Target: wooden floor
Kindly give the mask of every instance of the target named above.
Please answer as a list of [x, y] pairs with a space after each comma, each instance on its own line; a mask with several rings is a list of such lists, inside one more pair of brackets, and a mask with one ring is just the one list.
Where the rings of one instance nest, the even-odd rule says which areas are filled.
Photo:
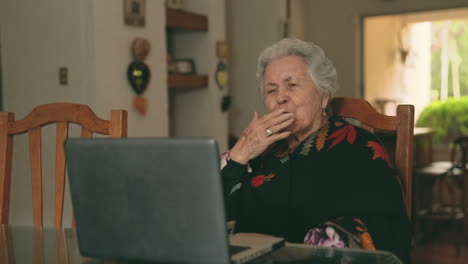
[[413, 249], [412, 254], [412, 263], [415, 264], [468, 264], [468, 244], [464, 243], [460, 248], [460, 253], [457, 257], [455, 238], [454, 235], [447, 234], [432, 239], [429, 241], [417, 243]]

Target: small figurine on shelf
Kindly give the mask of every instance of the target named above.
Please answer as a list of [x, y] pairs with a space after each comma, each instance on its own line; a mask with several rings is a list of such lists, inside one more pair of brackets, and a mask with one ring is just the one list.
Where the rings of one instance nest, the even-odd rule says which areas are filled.
[[133, 89], [137, 95], [133, 101], [134, 105], [140, 114], [145, 115], [147, 111], [147, 100], [142, 95], [146, 89], [149, 83], [151, 75], [149, 68], [143, 61], [147, 56], [150, 51], [150, 46], [149, 41], [143, 38], [135, 38], [131, 45], [131, 49], [134, 60], [129, 64], [127, 71], [127, 77], [130, 84]]

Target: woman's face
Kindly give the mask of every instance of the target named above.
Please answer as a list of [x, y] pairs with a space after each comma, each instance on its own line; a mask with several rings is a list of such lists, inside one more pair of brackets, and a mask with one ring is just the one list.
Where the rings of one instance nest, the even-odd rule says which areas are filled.
[[284, 130], [291, 132], [296, 135], [301, 135], [319, 129], [324, 119], [322, 113], [328, 102], [329, 97], [320, 95], [317, 90], [314, 82], [307, 71], [307, 67], [302, 57], [298, 56], [285, 56], [272, 61], [268, 65], [264, 74], [264, 101], [265, 105], [270, 112], [282, 108], [289, 112], [294, 114], [294, 122]]

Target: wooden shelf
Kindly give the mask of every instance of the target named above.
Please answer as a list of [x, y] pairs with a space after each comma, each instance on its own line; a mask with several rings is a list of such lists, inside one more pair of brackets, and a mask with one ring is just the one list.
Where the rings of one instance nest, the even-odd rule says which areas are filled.
[[208, 87], [208, 76], [206, 75], [189, 75], [175, 74], [171, 74], [169, 75], [168, 76], [168, 86], [170, 89], [185, 88], [204, 88]]
[[[169, 54], [171, 54], [170, 43], [172, 40], [173, 33], [188, 31], [208, 32], [208, 17], [205, 15], [197, 14], [180, 10], [166, 9], [166, 27], [168, 30], [168, 43]], [[208, 87], [208, 75], [194, 75], [172, 74], [168, 74], [168, 87], [171, 89], [191, 89], [204, 88]]]
[[177, 29], [190, 30], [206, 32], [208, 31], [208, 20], [207, 16], [188, 12], [179, 10], [166, 9], [166, 27], [171, 28]]

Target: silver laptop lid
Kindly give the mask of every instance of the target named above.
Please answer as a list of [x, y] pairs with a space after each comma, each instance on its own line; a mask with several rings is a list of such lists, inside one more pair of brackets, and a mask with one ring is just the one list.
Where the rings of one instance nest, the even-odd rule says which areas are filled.
[[217, 148], [216, 142], [212, 139], [153, 138], [149, 139], [107, 139], [68, 139], [65, 143], [65, 151], [80, 251], [85, 256], [116, 259], [152, 261], [168, 263], [174, 262], [207, 263], [229, 263], [227, 235]]

